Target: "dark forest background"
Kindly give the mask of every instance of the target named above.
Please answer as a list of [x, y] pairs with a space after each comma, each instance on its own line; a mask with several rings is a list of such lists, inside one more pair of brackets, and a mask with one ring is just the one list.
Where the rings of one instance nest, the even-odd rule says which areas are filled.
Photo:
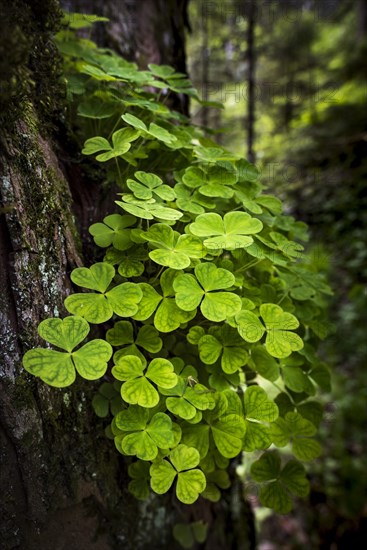
[[312, 236], [309, 246], [314, 263], [328, 273], [334, 292], [330, 305], [330, 321], [334, 326], [334, 334], [324, 342], [323, 353], [333, 372], [333, 389], [326, 399], [326, 413], [321, 435], [325, 455], [309, 468], [313, 487], [308, 505], [301, 504], [291, 517], [281, 519], [257, 508], [257, 514], [260, 519], [260, 548], [269, 549], [337, 548], [358, 547], [367, 540], [366, 472], [367, 368], [366, 326], [367, 318], [367, 10], [366, 0], [300, 0], [203, 2], [192, 0], [190, 7], [191, 34], [189, 40], [189, 68], [191, 76], [206, 100], [224, 102], [225, 109], [202, 108], [192, 112], [194, 119], [230, 149], [246, 155], [261, 170], [261, 181], [286, 202], [289, 212], [310, 225]]

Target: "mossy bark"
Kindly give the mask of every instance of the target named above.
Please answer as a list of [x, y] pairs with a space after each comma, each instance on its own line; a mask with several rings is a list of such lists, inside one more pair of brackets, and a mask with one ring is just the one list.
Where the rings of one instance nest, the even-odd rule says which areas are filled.
[[11, 42], [13, 48], [2, 62], [0, 84], [4, 93], [1, 118], [0, 185], [1, 204], [0, 245], [1, 266], [0, 277], [0, 340], [0, 489], [2, 497], [0, 507], [0, 546], [2, 550], [59, 550], [162, 549], [179, 547], [172, 539], [173, 523], [204, 518], [209, 524], [209, 540], [202, 548], [253, 549], [252, 517], [241, 496], [229, 492], [221, 505], [212, 506], [202, 500], [193, 507], [176, 506], [170, 497], [153, 497], [146, 503], [138, 503], [127, 491], [128, 482], [126, 461], [118, 455], [112, 442], [105, 438], [102, 422], [95, 417], [90, 407], [93, 385], [80, 380], [66, 391], [47, 387], [23, 370], [20, 359], [26, 350], [38, 344], [37, 326], [43, 318], [65, 314], [63, 300], [70, 290], [68, 275], [73, 268], [82, 264], [82, 252], [78, 229], [85, 233], [86, 225], [98, 214], [100, 200], [96, 186], [90, 191], [83, 187], [82, 179], [65, 177], [57, 133], [61, 110], [63, 90], [59, 82], [59, 59], [50, 39], [59, 22], [59, 10], [56, 0], [15, 0], [10, 4], [1, 0], [4, 30], [0, 48], [5, 53]]

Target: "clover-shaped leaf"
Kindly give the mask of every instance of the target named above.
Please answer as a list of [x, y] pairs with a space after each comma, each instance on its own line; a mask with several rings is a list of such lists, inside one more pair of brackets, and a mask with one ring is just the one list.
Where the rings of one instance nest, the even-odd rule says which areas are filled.
[[277, 361], [269, 354], [263, 346], [259, 345], [251, 349], [251, 354], [249, 362], [249, 366], [262, 377], [273, 382], [279, 378], [280, 372], [279, 365]]
[[292, 443], [292, 451], [296, 458], [305, 461], [313, 460], [321, 454], [321, 448], [319, 443], [311, 438], [316, 432], [316, 428], [314, 424], [301, 416], [298, 412], [288, 412], [284, 418], [279, 417], [271, 426], [271, 436], [274, 444], [279, 447], [283, 447], [290, 442]]
[[159, 220], [165, 220], [172, 221], [180, 219], [183, 215], [183, 213], [175, 209], [164, 206], [153, 199], [145, 200], [141, 200], [135, 199], [133, 195], [124, 194], [122, 198], [124, 201], [115, 201], [117, 205], [130, 214], [139, 218], [151, 220], [151, 219], [155, 218]]
[[127, 186], [133, 193], [136, 198], [143, 200], [159, 197], [161, 199], [167, 201], [173, 201], [176, 197], [175, 191], [167, 185], [164, 185], [161, 179], [156, 174], [139, 171], [133, 174], [138, 181], [130, 179], [127, 180]]
[[247, 362], [248, 358], [248, 354], [237, 331], [227, 325], [223, 325], [220, 330], [215, 332], [215, 336], [211, 334], [206, 335], [201, 338], [198, 343], [200, 359], [205, 363], [209, 365], [215, 363], [221, 356], [221, 364], [223, 371], [227, 374], [233, 374], [242, 368]]
[[72, 272], [71, 277], [72, 281], [79, 286], [98, 291], [100, 293], [76, 293], [69, 296], [64, 301], [66, 309], [71, 313], [84, 317], [89, 323], [102, 323], [111, 318], [114, 313], [122, 317], [128, 317], [134, 315], [138, 310], [138, 304], [142, 297], [142, 292], [137, 284], [131, 283], [123, 283], [106, 292], [115, 274], [115, 269], [109, 264], [105, 262], [101, 262], [93, 265], [89, 268], [77, 268]]
[[238, 455], [242, 448], [242, 441], [245, 431], [245, 426], [242, 418], [237, 414], [228, 414], [221, 417], [212, 423], [211, 426], [212, 433], [215, 444], [219, 452], [226, 458], [232, 458]]
[[75, 316], [71, 316], [64, 319], [54, 318], [43, 320], [38, 328], [40, 336], [54, 345], [67, 351], [61, 352], [49, 349], [38, 348], [30, 350], [24, 355], [23, 366], [30, 373], [41, 378], [46, 383], [55, 387], [65, 387], [70, 385], [75, 381], [75, 368], [81, 376], [89, 380], [95, 380], [102, 377], [106, 371], [108, 362], [112, 354], [112, 348], [106, 341], [97, 339], [89, 342], [77, 350], [71, 351], [89, 334], [89, 325], [83, 318]]
[[289, 513], [292, 508], [291, 495], [302, 496], [306, 496], [309, 492], [309, 483], [306, 477], [306, 473], [302, 464], [295, 460], [289, 460], [282, 469], [279, 453], [275, 451], [271, 451], [263, 454], [251, 467], [251, 475], [254, 480], [261, 483], [260, 500], [263, 506], [272, 507], [276, 512], [284, 514]]
[[190, 225], [190, 230], [194, 235], [205, 238], [204, 245], [206, 248], [215, 250], [220, 249], [233, 250], [249, 246], [253, 241], [252, 237], [247, 236], [260, 232], [263, 226], [261, 221], [244, 212], [229, 212], [222, 218], [219, 214], [213, 213], [207, 213], [199, 215], [194, 223]]
[[186, 504], [190, 504], [194, 503], [205, 488], [206, 484], [205, 476], [202, 471], [196, 468], [200, 461], [200, 456], [198, 451], [180, 443], [169, 455], [170, 463], [165, 459], [154, 462], [150, 468], [151, 480], [151, 487], [157, 494], [162, 494], [168, 491], [177, 476], [176, 495], [179, 500]]
[[231, 292], [216, 292], [219, 290], [226, 289], [234, 285], [235, 281], [233, 274], [226, 270], [221, 268], [217, 268], [214, 264], [206, 262], [197, 265], [194, 270], [196, 278], [190, 274], [179, 275], [173, 282], [173, 286], [176, 293], [176, 302], [179, 308], [185, 311], [189, 311], [193, 310], [200, 305], [201, 312], [208, 320], [219, 322], [224, 320], [228, 317], [236, 315], [241, 308], [242, 304], [240, 297]]
[[145, 363], [145, 358], [138, 348], [142, 348], [151, 353], [157, 353], [162, 347], [162, 341], [157, 330], [152, 325], [144, 325], [138, 330], [138, 335], [134, 339], [134, 330], [132, 324], [128, 321], [118, 321], [113, 328], [108, 330], [106, 334], [106, 338], [109, 343], [114, 346], [125, 346], [116, 352], [114, 358], [116, 362], [120, 356], [129, 355], [136, 355]]
[[187, 188], [185, 185], [179, 183], [175, 185], [175, 190], [177, 198], [176, 202], [177, 206], [180, 210], [194, 214], [201, 214], [205, 212], [205, 208], [214, 208], [215, 204], [211, 202], [196, 191]]
[[151, 259], [160, 265], [180, 270], [189, 266], [191, 262], [191, 258], [199, 258], [203, 257], [203, 249], [201, 241], [197, 238], [190, 235], [180, 235], [172, 230], [171, 227], [165, 224], [154, 224], [149, 231], [142, 234], [143, 238], [150, 242], [154, 248], [148, 255]]
[[116, 249], [121, 251], [129, 249], [134, 244], [130, 237], [130, 230], [128, 228], [135, 224], [136, 218], [129, 215], [122, 216], [118, 214], [113, 214], [104, 218], [103, 223], [97, 223], [90, 226], [89, 231], [93, 236], [96, 244], [103, 248], [113, 245]]
[[178, 523], [174, 525], [173, 530], [173, 535], [176, 541], [184, 548], [192, 548], [195, 542], [204, 543], [206, 539], [207, 533], [208, 525], [202, 521], [199, 521], [188, 524]]
[[72, 282], [79, 286], [104, 293], [112, 281], [115, 274], [115, 269], [110, 265], [103, 262], [98, 263], [94, 264], [89, 268], [83, 267], [74, 269], [71, 274], [71, 278]]
[[146, 500], [149, 495], [149, 484], [150, 476], [149, 471], [150, 465], [146, 462], [140, 460], [129, 465], [128, 470], [128, 475], [132, 478], [128, 485], [129, 491], [139, 500]]
[[253, 343], [259, 341], [265, 333], [265, 328], [257, 316], [251, 311], [246, 310], [242, 310], [235, 317], [237, 329], [241, 337], [248, 342]]
[[116, 415], [122, 408], [122, 401], [119, 389], [118, 382], [112, 383], [105, 382], [99, 387], [98, 392], [94, 396], [92, 400], [92, 405], [95, 412], [98, 417], [103, 418], [108, 416], [110, 411], [112, 415]]
[[122, 411], [116, 416], [116, 426], [123, 432], [131, 432], [124, 436], [120, 443], [122, 451], [128, 455], [135, 455], [142, 460], [153, 460], [157, 457], [159, 448], [165, 449], [170, 447], [174, 441], [172, 422], [168, 415], [159, 412], [155, 414], [149, 419], [149, 410], [133, 405], [127, 409]]
[[273, 401], [269, 399], [264, 389], [257, 386], [251, 386], [246, 390], [244, 399], [245, 409], [246, 432], [244, 442], [244, 450], [250, 452], [256, 449], [264, 449], [270, 446], [271, 440], [269, 428], [268, 424], [274, 422], [278, 417], [279, 412], [277, 406]]
[[82, 152], [83, 154], [88, 155], [94, 154], [101, 151], [106, 151], [97, 155], [96, 160], [104, 162], [116, 157], [124, 155], [131, 147], [131, 142], [135, 140], [140, 136], [139, 132], [130, 128], [123, 128], [113, 133], [112, 138], [112, 145], [104, 138], [99, 136], [88, 139], [85, 143]]
[[202, 459], [208, 454], [211, 432], [216, 447], [221, 455], [226, 458], [233, 458], [241, 452], [242, 448], [242, 442], [245, 432], [245, 425], [242, 417], [238, 414], [223, 414], [216, 418], [216, 411], [205, 412], [205, 416], [207, 424], [201, 424], [184, 427], [183, 432], [183, 443], [194, 446], [200, 453]]
[[290, 313], [285, 311], [278, 305], [269, 303], [260, 305], [260, 314], [265, 324], [265, 328], [253, 311], [243, 310], [237, 314], [235, 319], [238, 332], [242, 338], [248, 342], [253, 343], [261, 339], [265, 332], [267, 332], [265, 346], [268, 353], [272, 356], [278, 358], [286, 358], [294, 351], [298, 351], [303, 348], [303, 342], [301, 338], [290, 330], [298, 328], [299, 324], [297, 318]]
[[132, 355], [118, 357], [117, 364], [112, 368], [112, 373], [116, 379], [125, 382], [121, 387], [121, 396], [127, 403], [140, 405], [141, 407], [152, 408], [158, 404], [159, 400], [159, 394], [152, 382], [158, 386], [164, 388], [171, 388], [175, 386], [178, 380], [171, 362], [162, 358], [156, 358], [152, 360], [147, 369], [145, 369], [140, 358]]
[[208, 473], [205, 473], [206, 477], [207, 484], [205, 489], [202, 494], [203, 497], [212, 502], [217, 502], [221, 499], [221, 494], [220, 489], [225, 489], [229, 488], [231, 483], [227, 471], [218, 469]]
[[275, 304], [262, 304], [260, 307], [260, 313], [265, 323], [266, 329], [268, 333], [266, 339], [265, 345], [267, 350], [272, 357], [283, 358], [288, 357], [293, 351], [297, 351], [303, 348], [303, 341], [298, 335], [290, 331], [299, 327], [299, 323], [296, 317], [289, 313], [283, 311], [281, 307]]
[[186, 420], [190, 420], [194, 418], [198, 410], [206, 410], [214, 407], [215, 403], [210, 391], [204, 385], [196, 383], [192, 388], [188, 383], [188, 372], [192, 372], [187, 368], [183, 370], [183, 375], [179, 377], [178, 383], [174, 388], [160, 391], [162, 394], [167, 396], [166, 403], [167, 409], [174, 415]]
[[136, 320], [146, 320], [156, 311], [154, 318], [154, 325], [156, 329], [163, 333], [171, 332], [177, 329], [180, 325], [189, 321], [195, 316], [197, 310], [188, 311], [184, 311], [177, 306], [174, 298], [173, 279], [178, 275], [178, 271], [172, 269], [168, 269], [161, 275], [160, 282], [163, 293], [163, 297], [150, 285], [146, 283], [138, 284], [142, 291], [143, 296], [139, 306], [137, 314], [132, 317]]

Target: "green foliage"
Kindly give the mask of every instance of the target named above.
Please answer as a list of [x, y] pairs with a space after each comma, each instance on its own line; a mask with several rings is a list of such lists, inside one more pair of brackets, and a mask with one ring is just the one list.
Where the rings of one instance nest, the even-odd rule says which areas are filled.
[[[181, 115], [166, 108], [161, 93], [147, 92], [146, 87], [184, 92], [197, 100], [197, 94], [185, 76], [176, 74], [172, 68], [152, 65], [145, 71], [67, 30], [60, 33], [57, 41], [65, 57], [71, 113], [79, 113], [78, 135], [84, 143], [83, 154], [93, 156], [102, 166], [105, 179], [118, 185], [121, 190], [118, 210], [89, 228], [95, 242], [105, 253], [103, 261], [72, 271], [71, 282], [89, 291], [70, 294], [64, 302], [72, 317], [42, 321], [39, 334], [67, 353], [45, 349], [30, 350], [24, 357], [25, 368], [46, 382], [63, 388], [75, 380], [75, 368], [84, 379], [106, 378], [92, 403], [99, 417], [111, 417], [110, 429], [118, 452], [138, 459], [130, 465], [130, 490], [139, 500], [148, 497], [149, 488], [161, 495], [174, 486], [177, 499], [190, 505], [201, 496], [215, 502], [230, 484], [227, 470], [231, 460], [244, 452], [262, 451], [273, 445], [282, 447], [291, 442], [293, 455], [307, 461], [318, 454], [318, 444], [312, 439], [318, 423], [319, 403], [309, 400], [319, 386], [327, 386], [328, 368], [316, 357], [317, 332], [311, 327], [324, 322], [323, 304], [320, 295], [329, 289], [309, 267], [309, 261], [294, 237], [299, 228], [295, 220], [282, 214], [279, 200], [262, 193], [262, 186], [252, 180], [257, 171], [244, 160], [218, 146]], [[263, 472], [260, 482], [274, 479], [283, 495], [277, 499], [274, 485], [268, 484], [263, 490], [263, 502], [282, 512], [289, 510], [289, 494], [300, 494], [302, 472], [294, 461], [268, 479]], [[71, 351], [87, 336], [90, 322], [106, 332], [105, 340], [93, 340], [76, 351]], [[176, 537], [185, 539], [185, 544], [202, 536], [196, 528], [183, 536], [176, 527]], [[290, 277], [296, 277], [298, 293], [291, 293]], [[105, 372], [114, 347], [113, 367]], [[255, 480], [261, 469], [254, 466]]]

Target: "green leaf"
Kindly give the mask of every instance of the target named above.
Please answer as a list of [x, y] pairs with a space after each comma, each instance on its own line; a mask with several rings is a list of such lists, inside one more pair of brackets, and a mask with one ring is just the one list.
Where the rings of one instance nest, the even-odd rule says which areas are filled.
[[261, 482], [278, 479], [281, 469], [281, 462], [280, 458], [279, 453], [275, 451], [271, 451], [263, 454], [257, 461], [252, 464], [250, 472], [251, 472], [251, 477], [256, 481]]
[[132, 317], [138, 312], [138, 305], [143, 295], [139, 285], [132, 283], [122, 283], [105, 294], [108, 301], [114, 312], [121, 317]]
[[175, 524], [173, 528], [173, 535], [175, 540], [179, 543], [181, 547], [189, 549], [194, 545], [195, 541], [190, 525], [182, 524]]
[[38, 348], [27, 351], [23, 358], [23, 367], [30, 373], [41, 378], [42, 381], [51, 386], [62, 388], [71, 385], [75, 380], [75, 369], [69, 354], [47, 349]]
[[71, 29], [75, 29], [88, 28], [97, 22], [106, 22], [110, 20], [105, 17], [97, 16], [92, 14], [78, 13], [68, 13], [64, 12], [62, 18], [62, 22], [68, 25]]
[[38, 328], [38, 333], [43, 339], [60, 348], [70, 352], [80, 343], [85, 339], [88, 334], [90, 329], [88, 323], [83, 318], [75, 316], [70, 316], [63, 319], [57, 318], [53, 318], [47, 319], [41, 322]]
[[309, 482], [306, 478], [306, 472], [304, 466], [295, 460], [289, 460], [281, 472], [281, 479], [287, 489], [291, 491], [295, 495], [300, 497], [304, 497], [308, 495], [310, 488]]
[[122, 115], [121, 118], [130, 125], [139, 130], [142, 130], [147, 131], [147, 128], [144, 122], [135, 116], [129, 113]]
[[253, 312], [246, 310], [242, 310], [236, 315], [235, 319], [238, 332], [243, 339], [248, 342], [253, 343], [259, 341], [265, 333], [265, 329], [257, 316]]
[[274, 481], [266, 485], [261, 489], [260, 494], [260, 501], [263, 506], [271, 508], [278, 513], [287, 514], [291, 511], [292, 507], [292, 502], [290, 497], [284, 486], [278, 481]]
[[177, 376], [174, 372], [174, 368], [171, 362], [166, 359], [161, 358], [157, 358], [152, 360], [146, 372], [146, 376], [155, 383], [159, 386], [163, 388], [173, 388], [177, 384], [178, 380]]
[[194, 406], [189, 403], [184, 397], [168, 397], [166, 400], [166, 404], [167, 408], [170, 412], [176, 416], [185, 420], [189, 420], [195, 417], [197, 410]]
[[159, 140], [167, 144], [175, 143], [174, 142], [178, 140], [175, 136], [162, 127], [152, 122], [151, 124], [150, 122], [148, 133]]
[[129, 491], [139, 500], [146, 500], [149, 495], [149, 481], [150, 477], [149, 472], [149, 464], [141, 461], [137, 461], [129, 466], [128, 470], [129, 476], [133, 479], [129, 482], [128, 487]]
[[292, 314], [283, 311], [281, 307], [275, 304], [262, 304], [260, 307], [260, 313], [265, 323], [267, 334], [265, 345], [270, 355], [279, 358], [283, 358], [287, 357], [294, 351], [298, 351], [303, 348], [303, 340], [296, 334], [289, 331], [298, 328], [299, 324], [298, 320]]
[[157, 358], [152, 361], [144, 373], [145, 369], [140, 358], [132, 355], [125, 355], [119, 357], [115, 365], [112, 370], [113, 377], [125, 382], [121, 388], [121, 395], [124, 400], [131, 404], [137, 404], [143, 407], [152, 408], [159, 402], [159, 394], [149, 380], [166, 388], [171, 388], [177, 384], [177, 376], [174, 372], [173, 366], [171, 362], [165, 359]]
[[230, 414], [221, 417], [212, 424], [212, 435], [217, 448], [222, 455], [227, 458], [232, 458], [236, 456], [241, 452], [242, 446], [242, 441], [245, 431], [243, 420], [239, 415], [234, 414]]
[[84, 318], [90, 323], [97, 324], [102, 323], [110, 319], [113, 314], [113, 310], [103, 294], [89, 293], [77, 293], [67, 297], [64, 302], [67, 311], [75, 315], [79, 315]]
[[143, 408], [143, 412], [139, 412], [138, 408], [132, 406], [126, 411], [122, 411], [118, 416], [116, 420], [117, 426], [124, 431], [135, 431], [123, 438], [121, 443], [121, 447], [124, 452], [129, 455], [134, 455], [143, 460], [154, 460], [158, 453], [158, 448], [168, 448], [173, 442], [172, 420], [166, 414], [162, 413], [156, 413], [147, 424], [148, 414]]
[[108, 330], [106, 334], [106, 338], [109, 343], [113, 346], [119, 346], [128, 344], [132, 344], [134, 342], [133, 325], [128, 321], [118, 321], [113, 328]]
[[199, 453], [201, 458], [203, 458], [207, 455], [209, 448], [209, 442], [210, 426], [206, 424], [202, 424], [198, 423], [200, 424], [189, 426], [191, 425], [184, 426], [183, 430], [182, 439], [183, 443], [187, 445], [196, 449]]
[[241, 308], [242, 304], [240, 297], [233, 293], [229, 292], [213, 292], [221, 289], [225, 289], [234, 285], [235, 279], [231, 272], [221, 268], [217, 268], [213, 263], [204, 262], [199, 264], [195, 268], [195, 275], [197, 280], [190, 274], [179, 275], [175, 280], [173, 284], [176, 295], [175, 299], [179, 308], [185, 311], [193, 310], [202, 302], [200, 308], [203, 315], [209, 320], [219, 322], [237, 314]]
[[222, 220], [221, 215], [214, 213], [200, 214], [194, 223], [190, 225], [190, 231], [195, 235], [201, 237], [211, 237], [204, 240], [204, 247], [215, 250], [220, 249], [234, 250], [240, 248], [244, 248], [250, 245], [253, 241], [252, 237], [247, 236], [261, 231], [263, 226], [261, 221], [251, 217], [248, 213], [242, 212], [228, 212]]
[[197, 500], [199, 496], [204, 490], [206, 486], [206, 480], [205, 476], [202, 471], [198, 469], [187, 471], [179, 473], [178, 476], [176, 491], [176, 495], [179, 500], [185, 504], [192, 504]]
[[164, 298], [158, 308], [154, 317], [154, 326], [161, 332], [166, 333], [171, 332], [177, 329], [180, 325], [189, 321], [195, 316], [197, 310], [189, 311], [184, 311], [177, 306], [175, 302], [174, 298]]
[[138, 310], [133, 316], [134, 319], [138, 321], [143, 321], [149, 318], [154, 312], [161, 301], [162, 297], [152, 286], [146, 283], [140, 283], [138, 285], [142, 293], [142, 298], [138, 305]]
[[260, 498], [261, 503], [265, 506], [271, 507], [276, 511], [280, 513], [288, 513], [292, 507], [292, 502], [289, 493], [298, 496], [306, 496], [309, 491], [309, 483], [306, 477], [305, 469], [297, 460], [289, 460], [282, 470], [279, 453], [275, 451], [271, 451], [263, 454], [251, 467], [251, 475], [254, 480], [266, 484], [261, 487]]
[[137, 171], [134, 176], [140, 181], [138, 182], [129, 178], [127, 181], [127, 185], [137, 199], [148, 200], [154, 197], [158, 197], [163, 200], [172, 201], [176, 198], [176, 194], [172, 188], [164, 184], [160, 178], [154, 174], [141, 171]]
[[90, 268], [83, 267], [74, 269], [71, 273], [70, 277], [73, 283], [79, 286], [104, 293], [107, 289], [115, 275], [115, 270], [113, 266], [104, 262], [100, 262], [92, 265]]
[[263, 346], [257, 346], [251, 350], [251, 361], [250, 365], [259, 375], [268, 380], [275, 382], [279, 378], [280, 374], [279, 366], [277, 362], [266, 350]]
[[143, 376], [128, 380], [121, 386], [121, 396], [127, 403], [140, 405], [141, 407], [152, 408], [158, 404], [159, 400], [159, 394], [152, 384]]
[[289, 365], [290, 366], [285, 365], [282, 369], [282, 373], [285, 385], [290, 389], [296, 393], [300, 393], [304, 392], [312, 394], [314, 393], [314, 387], [309, 378], [303, 371], [300, 367]]
[[195, 448], [191, 447], [181, 444], [173, 450], [170, 454], [170, 459], [175, 468], [176, 468], [177, 472], [181, 472], [187, 470], [195, 468], [199, 464], [200, 460], [200, 454]]
[[216, 362], [220, 356], [222, 352], [223, 348], [222, 344], [212, 335], [205, 335], [198, 341], [199, 353], [201, 361], [208, 365], [210, 365]]
[[33, 375], [38, 376], [46, 383], [55, 387], [67, 387], [75, 381], [75, 368], [82, 377], [91, 380], [95, 380], [103, 376], [106, 371], [108, 362], [112, 354], [112, 348], [108, 343], [102, 340], [93, 340], [72, 353], [73, 348], [81, 342], [89, 332], [88, 323], [79, 317], [68, 317], [63, 320], [59, 319], [49, 319], [42, 322], [39, 328], [40, 335], [58, 347], [66, 349], [68, 353], [64, 353], [48, 349], [39, 348], [30, 350], [24, 355], [23, 362], [24, 368]]
[[83, 154], [88, 155], [95, 154], [95, 153], [103, 150], [107, 151], [111, 150], [111, 147], [109, 142], [105, 138], [98, 136], [96, 136], [85, 141], [84, 145], [84, 149], [82, 151]]
[[284, 447], [290, 440], [292, 443], [292, 451], [295, 456], [301, 460], [308, 461], [313, 459], [320, 455], [321, 449], [319, 443], [312, 439], [310, 439], [316, 432], [316, 427], [309, 421], [304, 418], [297, 412], [288, 412], [284, 418], [278, 418], [271, 426], [271, 436], [274, 444], [280, 447]]
[[148, 422], [149, 418], [149, 414], [148, 410], [136, 405], [130, 405], [127, 409], [120, 411], [116, 417], [116, 425], [118, 429], [124, 432], [143, 430], [146, 426]]
[[92, 400], [92, 405], [95, 412], [98, 417], [103, 418], [107, 417], [109, 413], [109, 401], [103, 396], [99, 394], [95, 394]]
[[150, 70], [154, 75], [163, 79], [169, 78], [171, 76], [175, 74], [175, 71], [171, 66], [165, 65], [148, 64], [148, 67]]
[[169, 490], [172, 485], [177, 473], [173, 466], [166, 460], [156, 460], [150, 468], [151, 482], [151, 487], [155, 493], [160, 494], [164, 494]]
[[269, 399], [264, 389], [258, 386], [249, 386], [246, 391], [244, 398], [246, 419], [261, 422], [274, 422], [278, 417], [278, 407], [273, 401]]
[[72, 353], [72, 358], [76, 369], [82, 377], [88, 380], [95, 380], [101, 378], [105, 373], [107, 369], [107, 363], [112, 355], [112, 349], [109, 343], [101, 339], [97, 339], [89, 342], [83, 346], [83, 347]]
[[318, 442], [313, 439], [297, 437], [293, 439], [292, 451], [295, 457], [303, 461], [309, 461], [313, 460], [319, 456], [322, 452], [321, 446]]
[[160, 351], [162, 347], [162, 341], [156, 328], [150, 325], [145, 325], [141, 327], [141, 328], [136, 339], [136, 344], [151, 353], [156, 353]]
[[113, 214], [104, 218], [103, 223], [97, 223], [90, 226], [89, 231], [93, 236], [96, 244], [103, 248], [113, 245], [118, 250], [127, 250], [134, 244], [130, 237], [130, 230], [128, 228], [135, 224], [136, 218], [129, 215], [122, 216], [118, 214]]
[[167, 224], [154, 224], [149, 231], [143, 234], [142, 237], [151, 243], [156, 248], [149, 253], [149, 257], [158, 264], [178, 270], [183, 269], [189, 266], [191, 262], [190, 258], [201, 258], [203, 254], [202, 244], [200, 240], [190, 235], [183, 235], [179, 236]]
[[108, 118], [115, 114], [118, 107], [118, 102], [111, 100], [109, 101], [107, 97], [100, 98], [96, 95], [91, 97], [79, 104], [77, 109], [78, 115], [88, 118], [99, 119], [103, 119]]

